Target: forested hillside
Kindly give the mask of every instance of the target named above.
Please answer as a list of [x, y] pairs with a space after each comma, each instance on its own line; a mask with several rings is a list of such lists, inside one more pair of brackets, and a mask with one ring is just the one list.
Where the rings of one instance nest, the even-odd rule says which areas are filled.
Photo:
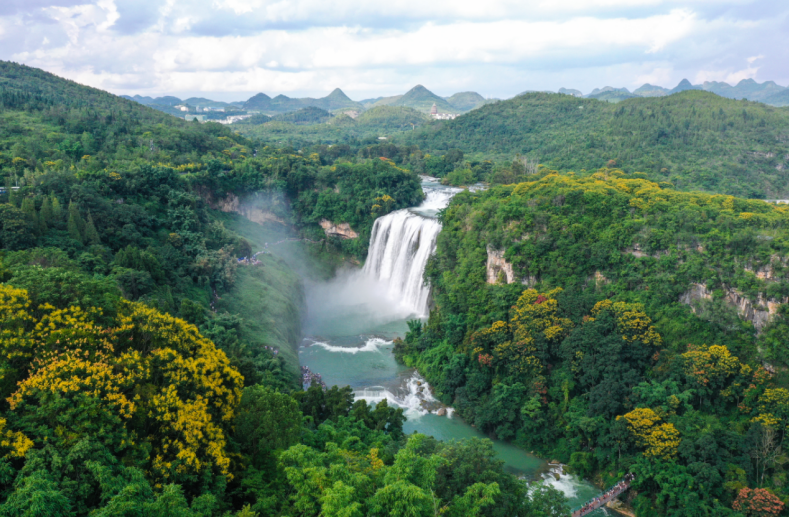
[[[351, 388], [300, 391], [296, 346], [300, 333], [301, 281], [297, 274], [318, 259], [346, 254], [361, 257], [375, 216], [422, 200], [419, 177], [376, 152], [323, 147], [300, 152], [249, 141], [216, 124], [187, 123], [134, 103], [22, 66], [4, 63], [0, 69], [0, 172], [5, 186], [0, 196], [0, 476], [0, 515], [17, 516], [336, 516], [442, 515], [457, 516], [562, 515], [564, 498], [554, 490], [539, 488], [529, 500], [525, 483], [504, 472], [489, 442], [443, 444], [421, 435], [403, 436], [403, 410], [353, 400]], [[346, 241], [327, 237], [317, 223], [349, 223], [363, 237]], [[285, 255], [272, 239], [308, 239], [288, 244], [301, 255]]]
[[419, 131], [402, 135], [403, 140], [433, 154], [442, 154], [454, 148], [478, 157], [509, 159], [518, 154], [534, 158], [551, 169], [576, 172], [593, 171], [610, 164], [629, 172], [643, 172], [656, 181], [670, 181], [680, 190], [700, 190], [756, 198], [789, 198], [789, 110], [747, 101], [727, 99], [702, 91], [686, 91], [665, 97], [628, 99], [616, 104], [558, 94], [528, 93], [509, 100], [487, 105], [445, 123], [428, 126]]
[[789, 209], [754, 200], [697, 193], [685, 193], [612, 169], [603, 169], [588, 177], [544, 171], [532, 181], [482, 192], [458, 194], [442, 216], [443, 230], [425, 275], [434, 287], [435, 306], [426, 325], [413, 322], [407, 338], [396, 345], [396, 355], [425, 374], [439, 396], [479, 429], [568, 463], [576, 473], [594, 476], [606, 485], [628, 471], [636, 473], [632, 502], [639, 515], [741, 515], [756, 499], [779, 514], [789, 496], [782, 442], [789, 416], [789, 361], [787, 305], [789, 284], [786, 267]]
[[389, 106], [372, 107], [354, 119], [344, 114], [338, 114], [330, 117], [318, 112], [317, 108], [310, 108], [291, 113], [276, 116], [270, 119], [262, 115], [254, 116], [232, 126], [247, 138], [254, 138], [280, 145], [287, 145], [305, 147], [317, 144], [331, 145], [340, 144], [351, 144], [358, 148], [360, 143], [377, 142], [379, 137], [388, 138], [395, 134], [411, 130], [431, 122], [428, 116], [409, 107]]

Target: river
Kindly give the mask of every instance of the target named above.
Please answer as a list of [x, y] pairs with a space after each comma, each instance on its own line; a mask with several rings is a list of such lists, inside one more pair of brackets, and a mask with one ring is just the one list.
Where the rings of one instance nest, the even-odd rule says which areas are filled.
[[[427, 258], [434, 252], [440, 224], [434, 217], [459, 189], [442, 186], [430, 177], [422, 182], [427, 199], [418, 207], [397, 211], [378, 219], [373, 229], [367, 262], [363, 270], [347, 271], [329, 282], [307, 286], [307, 315], [304, 332], [305, 336], [299, 351], [301, 364], [320, 374], [326, 385], [351, 386], [356, 396], [373, 403], [385, 399], [392, 405], [402, 407], [408, 419], [404, 426], [405, 433], [420, 432], [442, 440], [487, 437], [463, 421], [447, 407], [448, 416], [437, 416], [437, 411], [444, 406], [433, 397], [426, 381], [413, 369], [397, 363], [392, 352], [392, 339], [406, 335], [408, 319], [427, 317], [429, 292], [422, 279]], [[573, 508], [600, 494], [600, 490], [580, 478], [563, 474], [544, 460], [506, 443], [494, 440], [494, 449], [508, 471], [530, 480], [540, 479], [560, 490], [568, 497]], [[589, 515], [606, 515], [609, 510], [601, 509]]]

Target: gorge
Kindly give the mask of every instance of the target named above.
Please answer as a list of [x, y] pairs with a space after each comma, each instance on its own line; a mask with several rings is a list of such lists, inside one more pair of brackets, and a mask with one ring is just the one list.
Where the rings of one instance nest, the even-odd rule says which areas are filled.
[[[404, 426], [406, 433], [420, 432], [444, 441], [486, 436], [462, 420], [433, 396], [429, 384], [416, 370], [397, 363], [392, 352], [394, 339], [406, 335], [408, 319], [427, 319], [430, 306], [430, 287], [424, 283], [423, 274], [429, 257], [434, 251], [441, 226], [436, 216], [461, 189], [442, 186], [436, 179], [425, 177], [422, 184], [427, 199], [417, 207], [395, 211], [376, 220], [371, 237], [368, 257], [363, 269], [340, 274], [332, 281], [310, 285], [306, 287], [307, 307], [305, 337], [299, 350], [300, 364], [321, 375], [326, 385], [351, 386], [356, 398], [375, 403], [386, 400], [389, 405], [403, 408], [408, 419]], [[563, 474], [562, 469], [510, 444], [494, 439], [494, 448], [510, 473], [529, 479], [541, 479], [566, 494], [573, 509], [600, 492], [595, 486], [575, 476]]]

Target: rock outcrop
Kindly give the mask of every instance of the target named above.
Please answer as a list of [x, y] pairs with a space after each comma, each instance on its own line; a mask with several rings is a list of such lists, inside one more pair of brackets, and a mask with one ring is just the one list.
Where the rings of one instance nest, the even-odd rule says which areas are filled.
[[777, 301], [766, 299], [760, 292], [754, 304], [754, 302], [744, 296], [739, 291], [732, 289], [726, 289], [725, 301], [737, 309], [738, 315], [743, 319], [751, 322], [759, 333], [769, 323], [771, 319], [777, 312], [778, 307], [781, 303]]
[[232, 193], [224, 198], [216, 199], [209, 194], [204, 193], [203, 197], [211, 209], [229, 213], [236, 213], [255, 223], [261, 224], [270, 223], [287, 224], [284, 220], [270, 211], [254, 206], [254, 202], [242, 202], [239, 197]]
[[680, 296], [679, 302], [691, 306], [691, 310], [696, 314], [695, 302], [702, 300], [712, 300], [712, 292], [708, 290], [704, 284], [693, 283], [688, 291]]
[[492, 284], [498, 283], [500, 274], [503, 273], [507, 284], [513, 283], [515, 281], [515, 277], [512, 264], [504, 259], [504, 250], [496, 250], [488, 246], [487, 249], [487, 283]]
[[[744, 320], [749, 321], [753, 324], [757, 332], [761, 332], [777, 312], [779, 306], [789, 300], [782, 301], [765, 298], [763, 294], [759, 293], [756, 300], [752, 300], [743, 295], [740, 291], [730, 288], [724, 288], [725, 295], [724, 300], [728, 305], [736, 309], [738, 316]], [[694, 283], [689, 290], [680, 296], [679, 302], [690, 306], [692, 311], [696, 314], [699, 302], [703, 300], [712, 300], [712, 292], [703, 284]]]
[[777, 281], [779, 276], [776, 270], [776, 265], [780, 269], [785, 268], [787, 260], [783, 260], [777, 255], [772, 255], [768, 264], [755, 268], [751, 265], [746, 265], [743, 269], [747, 272], [753, 273], [758, 279], [766, 281]]
[[593, 281], [596, 288], [601, 288], [601, 287], [610, 283], [610, 280], [598, 270], [596, 271], [591, 280]]
[[354, 231], [352, 229], [348, 223], [335, 224], [324, 218], [320, 223], [320, 225], [324, 230], [327, 237], [338, 237], [342, 239], [354, 239], [358, 238], [358, 234]]

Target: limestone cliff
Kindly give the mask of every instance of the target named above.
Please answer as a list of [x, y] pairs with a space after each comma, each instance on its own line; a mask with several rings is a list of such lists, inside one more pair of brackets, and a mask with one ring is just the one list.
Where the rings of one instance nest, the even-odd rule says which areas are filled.
[[270, 223], [287, 224], [285, 220], [270, 210], [262, 208], [260, 205], [273, 205], [272, 200], [267, 197], [258, 198], [257, 196], [253, 196], [248, 199], [241, 200], [238, 196], [232, 193], [223, 198], [215, 198], [210, 191], [200, 191], [201, 196], [212, 209], [228, 213], [236, 213], [255, 223], [261, 224]]
[[348, 223], [335, 224], [324, 218], [320, 223], [320, 225], [324, 230], [327, 237], [338, 237], [342, 239], [354, 239], [358, 238], [358, 234], [352, 229]]
[[[738, 290], [724, 286], [724, 301], [730, 306], [736, 309], [738, 316], [744, 320], [749, 321], [753, 324], [757, 332], [761, 332], [777, 312], [779, 306], [789, 300], [782, 300], [767, 299], [762, 293], [758, 294], [755, 300], [751, 300]], [[689, 290], [681, 295], [679, 301], [684, 304], [689, 305], [694, 313], [698, 313], [699, 303], [713, 298], [711, 291], [703, 284], [693, 283]]]
[[487, 249], [487, 283], [494, 284], [498, 283], [500, 273], [503, 273], [507, 284], [513, 283], [515, 281], [515, 277], [512, 264], [504, 259], [504, 250], [496, 250], [488, 246]]

